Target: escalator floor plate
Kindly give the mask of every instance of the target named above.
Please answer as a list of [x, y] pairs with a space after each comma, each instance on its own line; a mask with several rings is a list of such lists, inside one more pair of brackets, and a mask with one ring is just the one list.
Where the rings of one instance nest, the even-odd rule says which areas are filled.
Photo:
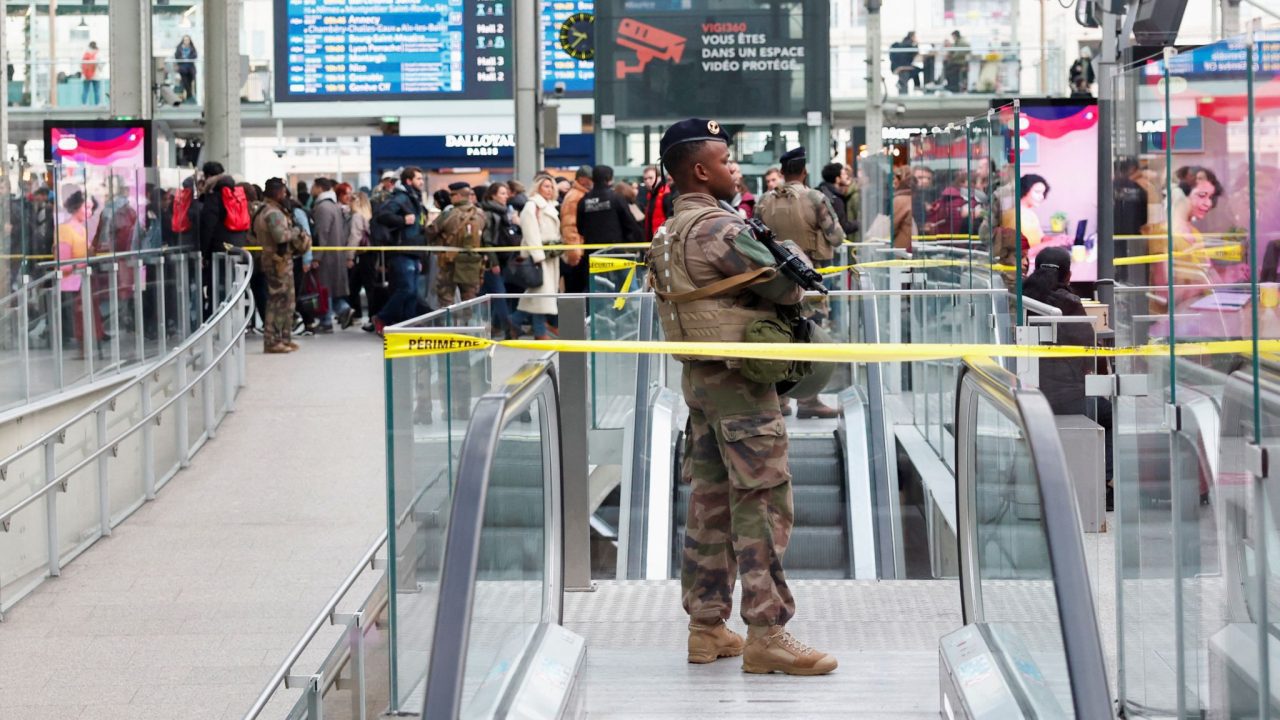
[[[737, 658], [724, 659], [710, 665], [690, 665], [685, 662], [686, 617], [681, 608], [678, 581], [603, 582], [595, 593], [567, 593], [564, 625], [587, 638], [588, 650], [579, 692], [588, 717], [683, 718], [705, 716], [745, 718], [878, 717], [938, 717], [938, 639], [961, 625], [957, 583], [950, 581], [797, 581], [791, 582], [799, 614], [788, 626], [799, 638], [836, 655], [842, 666], [828, 678], [745, 675]], [[746, 632], [737, 614], [729, 622], [737, 632]]]

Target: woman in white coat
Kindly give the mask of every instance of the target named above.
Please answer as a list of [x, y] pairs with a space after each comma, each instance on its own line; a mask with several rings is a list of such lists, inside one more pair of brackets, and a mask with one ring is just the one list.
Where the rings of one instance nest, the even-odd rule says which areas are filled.
[[560, 277], [559, 251], [542, 251], [543, 246], [560, 244], [560, 220], [557, 208], [557, 192], [554, 180], [548, 175], [543, 174], [535, 178], [529, 199], [519, 217], [519, 223], [523, 236], [522, 245], [528, 249], [521, 252], [521, 256], [540, 264], [542, 269], [542, 283], [540, 287], [526, 289], [511, 317], [517, 337], [526, 321], [532, 324], [532, 330], [536, 339], [548, 339], [547, 321], [549, 316], [559, 315], [556, 297], [541, 297], [559, 293]]

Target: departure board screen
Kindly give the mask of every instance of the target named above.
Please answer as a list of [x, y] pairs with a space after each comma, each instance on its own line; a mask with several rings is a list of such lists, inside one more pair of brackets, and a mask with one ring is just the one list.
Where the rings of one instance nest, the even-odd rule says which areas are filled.
[[503, 99], [512, 97], [510, 0], [348, 0], [339, 4], [330, 0], [275, 0], [276, 50], [276, 101]]
[[543, 0], [541, 21], [543, 34], [543, 88], [546, 93], [552, 92], [557, 83], [563, 83], [567, 97], [591, 97], [594, 88], [595, 66], [593, 59], [582, 59], [594, 54], [594, 0]]

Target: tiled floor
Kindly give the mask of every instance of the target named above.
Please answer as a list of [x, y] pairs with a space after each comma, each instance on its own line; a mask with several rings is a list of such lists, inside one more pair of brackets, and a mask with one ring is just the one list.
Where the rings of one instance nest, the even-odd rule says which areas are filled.
[[247, 387], [213, 441], [149, 504], [6, 614], [0, 626], [0, 718], [110, 719], [115, 718], [240, 718], [338, 584], [385, 526], [381, 342], [354, 328], [334, 335], [300, 339], [304, 349], [289, 356], [264, 356], [251, 341]]

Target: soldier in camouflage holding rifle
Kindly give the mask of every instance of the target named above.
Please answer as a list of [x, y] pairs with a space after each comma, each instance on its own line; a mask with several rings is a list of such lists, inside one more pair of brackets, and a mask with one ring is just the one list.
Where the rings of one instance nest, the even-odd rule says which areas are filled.
[[[682, 388], [690, 413], [681, 479], [692, 484], [681, 572], [684, 608], [690, 617], [687, 661], [700, 664], [742, 654], [744, 672], [820, 675], [836, 669], [836, 658], [801, 644], [784, 628], [796, 609], [781, 566], [794, 520], [787, 434], [774, 382], [764, 382], [749, 361], [680, 357], [683, 367]], [[739, 216], [721, 203], [733, 198], [737, 189], [729, 168], [729, 137], [715, 121], [690, 119], [671, 126], [661, 139], [660, 155], [679, 193], [673, 216], [656, 232], [648, 255], [649, 281], [656, 294], [664, 335], [669, 341], [742, 342], [779, 318], [778, 307], [798, 305], [804, 295], [800, 287], [776, 270], [774, 258]], [[740, 575], [742, 588], [741, 616], [748, 626], [747, 640], [727, 628], [735, 581]]]

